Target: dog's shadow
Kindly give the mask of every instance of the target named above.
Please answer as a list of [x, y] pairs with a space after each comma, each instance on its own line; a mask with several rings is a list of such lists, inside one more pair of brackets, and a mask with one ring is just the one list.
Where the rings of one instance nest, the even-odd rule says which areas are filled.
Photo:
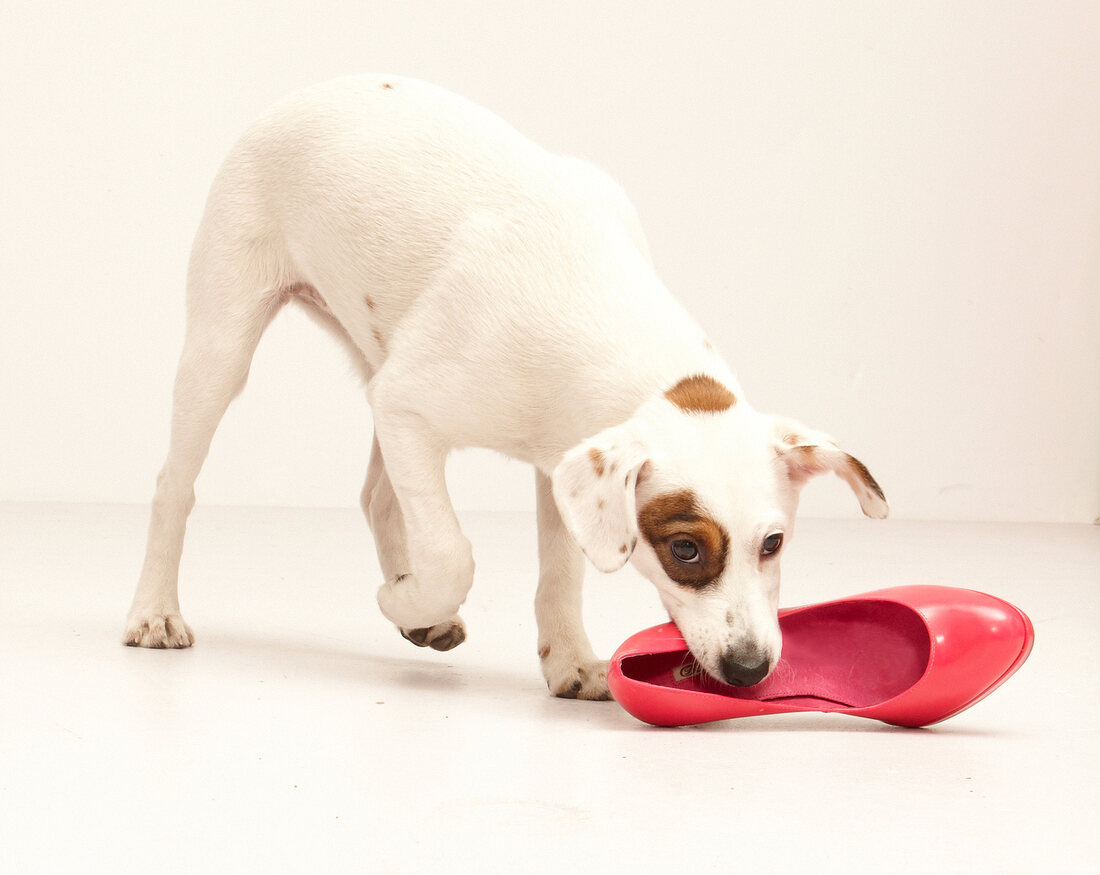
[[337, 639], [229, 630], [209, 629], [204, 635], [194, 655], [220, 663], [220, 670], [236, 670], [254, 677], [258, 670], [265, 675], [303, 682], [346, 686], [349, 694], [390, 700], [427, 693], [478, 697], [478, 707], [501, 717], [537, 715], [540, 720], [582, 723], [601, 730], [661, 733], [882, 733], [901, 733], [919, 738], [952, 736], [969, 737], [999, 736], [1003, 733], [976, 728], [945, 725], [918, 729], [909, 729], [844, 715], [812, 712], [757, 717], [670, 728], [649, 726], [628, 714], [614, 702], [588, 702], [552, 697], [538, 673], [537, 667], [518, 663], [491, 666], [429, 651], [402, 656]]
[[[342, 639], [308, 638], [282, 634], [207, 629], [195, 649], [245, 668], [258, 665], [271, 675], [330, 684], [345, 684], [364, 689], [384, 688], [445, 691], [460, 691], [473, 685], [473, 677], [464, 672], [458, 661], [430, 651], [400, 657], [366, 645], [359, 647]], [[506, 687], [518, 692], [525, 685], [518, 669], [514, 673], [496, 669], [487, 679], [494, 688]]]
[[489, 664], [482, 659], [466, 659], [460, 651], [452, 655], [400, 644], [410, 652], [407, 656], [396, 655], [386, 646], [372, 646], [368, 639], [361, 645], [346, 639], [305, 636], [276, 630], [261, 632], [207, 628], [197, 643], [194, 656], [219, 663], [222, 671], [262, 672], [266, 676], [291, 679], [297, 682], [347, 686], [350, 694], [407, 696], [422, 692], [475, 695], [484, 700], [503, 703], [511, 710], [533, 701], [568, 702], [551, 698], [539, 673], [537, 661], [507, 660]]
[[484, 659], [411, 648], [408, 656], [395, 655], [384, 645], [372, 646], [368, 639], [361, 645], [346, 639], [309, 636], [275, 630], [263, 632], [205, 626], [191, 655], [221, 676], [237, 674], [253, 679], [260, 677], [339, 688], [348, 695], [389, 702], [414, 699], [417, 695], [430, 694], [437, 700], [448, 697], [476, 697], [478, 710], [504, 719], [521, 718], [588, 724], [609, 730], [644, 726], [611, 701], [589, 702], [550, 696], [535, 660], [504, 660], [488, 665]]

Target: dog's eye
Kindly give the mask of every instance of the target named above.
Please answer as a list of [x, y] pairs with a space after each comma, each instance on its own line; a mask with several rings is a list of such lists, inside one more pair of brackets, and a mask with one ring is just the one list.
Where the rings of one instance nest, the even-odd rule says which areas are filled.
[[761, 556], [769, 556], [775, 554], [780, 548], [783, 541], [783, 537], [782, 533], [773, 533], [763, 540], [761, 548]]
[[671, 543], [670, 548], [672, 555], [679, 561], [685, 563], [696, 563], [700, 561], [699, 551], [696, 545], [693, 541], [686, 539], [677, 539]]

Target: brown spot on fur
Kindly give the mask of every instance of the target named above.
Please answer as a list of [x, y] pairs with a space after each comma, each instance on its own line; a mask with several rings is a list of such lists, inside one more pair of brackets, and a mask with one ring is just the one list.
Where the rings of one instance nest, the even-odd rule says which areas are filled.
[[384, 89], [388, 90], [392, 90], [394, 86], [390, 83], [386, 82], [388, 83], [383, 83], [381, 87]]
[[[639, 530], [656, 553], [668, 577], [686, 587], [701, 588], [717, 580], [725, 569], [729, 546], [729, 536], [725, 529], [701, 507], [694, 493], [688, 489], [657, 496], [644, 506], [638, 516]], [[671, 545], [678, 540], [692, 540], [699, 552], [699, 562], [685, 563], [675, 558], [671, 551]]]
[[590, 459], [595, 469], [597, 476], [601, 477], [605, 474], [606, 468], [603, 454], [599, 449], [592, 447], [588, 453]]
[[376, 302], [371, 295], [367, 294], [364, 298], [367, 308], [373, 312], [376, 308]]
[[726, 387], [714, 378], [704, 375], [694, 375], [683, 379], [665, 393], [665, 397], [672, 403], [689, 413], [717, 413], [728, 409], [738, 402], [736, 396]]
[[630, 548], [628, 544], [623, 544], [620, 548], [620, 553], [622, 554], [626, 554], [628, 553]]
[[597, 501], [597, 507], [599, 510], [603, 510], [607, 504], [603, 498], [599, 498]]
[[540, 660], [544, 660], [548, 658], [551, 652], [551, 648], [550, 645], [545, 645], [539, 648], [538, 653]]
[[379, 346], [384, 352], [386, 347], [385, 342], [380, 330], [377, 326], [372, 326], [372, 335]]

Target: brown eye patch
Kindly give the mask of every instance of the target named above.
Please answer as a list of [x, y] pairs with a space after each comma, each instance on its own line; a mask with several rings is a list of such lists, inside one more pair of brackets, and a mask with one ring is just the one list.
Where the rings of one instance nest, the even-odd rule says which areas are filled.
[[[641, 510], [638, 517], [639, 530], [656, 553], [670, 579], [682, 585], [697, 588], [704, 587], [718, 579], [725, 568], [729, 545], [728, 535], [724, 528], [703, 510], [692, 490], [682, 490], [653, 498]], [[686, 539], [692, 541], [698, 549], [700, 561], [689, 563], [678, 561], [672, 544]]]

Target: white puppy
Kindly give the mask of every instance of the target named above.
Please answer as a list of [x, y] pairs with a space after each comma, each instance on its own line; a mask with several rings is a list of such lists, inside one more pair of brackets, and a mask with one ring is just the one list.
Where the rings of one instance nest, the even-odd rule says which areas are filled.
[[178, 609], [177, 574], [194, 484], [223, 411], [244, 385], [257, 342], [272, 317], [290, 300], [302, 304], [343, 343], [364, 375], [376, 432], [362, 499], [385, 579], [377, 595], [382, 612], [414, 643], [444, 650], [461, 643], [466, 633], [457, 613], [473, 583], [474, 561], [445, 489], [444, 460], [454, 446], [485, 446], [534, 465], [537, 485], [540, 573], [535, 603], [543, 672], [554, 695], [606, 698], [606, 672], [584, 633], [581, 611], [582, 552], [605, 573], [632, 561], [655, 585], [699, 663], [713, 677], [742, 686], [760, 681], [779, 659], [779, 552], [791, 529], [800, 487], [811, 476], [831, 469], [849, 482], [868, 516], [885, 517], [887, 502], [865, 467], [818, 432], [756, 412], [702, 330], [667, 292], [652, 268], [636, 215], [612, 179], [587, 163], [549, 154], [485, 110], [431, 85], [400, 78], [368, 76], [342, 79], [297, 92], [252, 126], [233, 149], [213, 185], [189, 263], [187, 336], [176, 380], [170, 449], [154, 496], [146, 558], [128, 620], [125, 641], [144, 647], [187, 647], [194, 640]]

